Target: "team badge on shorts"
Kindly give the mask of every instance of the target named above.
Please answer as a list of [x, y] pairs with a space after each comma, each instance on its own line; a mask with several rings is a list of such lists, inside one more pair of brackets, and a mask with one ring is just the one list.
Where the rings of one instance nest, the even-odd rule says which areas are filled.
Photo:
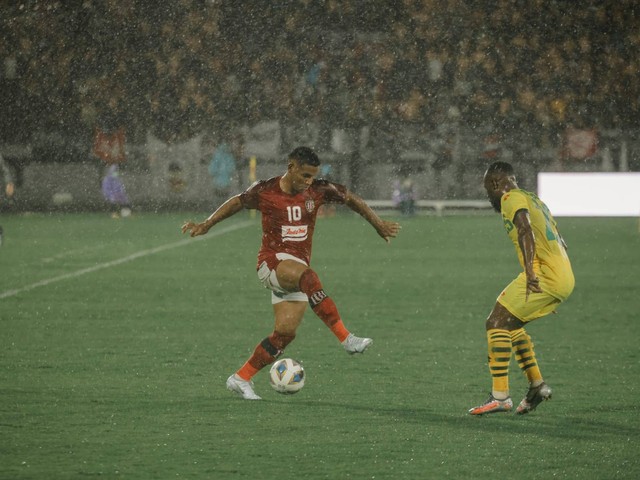
[[315, 207], [315, 203], [313, 199], [307, 199], [305, 202], [305, 207], [308, 213], [312, 213], [314, 211]]

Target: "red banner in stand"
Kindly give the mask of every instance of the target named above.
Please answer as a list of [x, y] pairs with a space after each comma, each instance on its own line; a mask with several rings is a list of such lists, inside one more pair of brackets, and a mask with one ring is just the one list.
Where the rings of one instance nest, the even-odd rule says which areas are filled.
[[93, 154], [108, 164], [115, 164], [124, 162], [126, 160], [125, 149], [125, 132], [122, 128], [111, 133], [107, 133], [97, 128], [94, 140]]

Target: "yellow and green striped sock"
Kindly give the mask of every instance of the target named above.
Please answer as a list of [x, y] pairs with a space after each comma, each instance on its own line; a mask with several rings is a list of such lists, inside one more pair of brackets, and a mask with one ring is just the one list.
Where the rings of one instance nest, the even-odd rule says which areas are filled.
[[523, 328], [511, 331], [511, 341], [514, 355], [519, 366], [527, 378], [531, 386], [536, 386], [542, 383], [542, 376], [538, 366], [534, 350], [534, 345], [531, 338]]
[[512, 349], [510, 331], [501, 329], [491, 329], [487, 330], [488, 348], [488, 359], [490, 372], [492, 376], [492, 392], [495, 398], [503, 399], [507, 397], [509, 393], [509, 389], [508, 372]]

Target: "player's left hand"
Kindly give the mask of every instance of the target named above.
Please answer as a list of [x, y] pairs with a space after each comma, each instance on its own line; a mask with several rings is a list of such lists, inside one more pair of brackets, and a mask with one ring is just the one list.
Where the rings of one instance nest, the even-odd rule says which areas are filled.
[[209, 229], [204, 223], [196, 223], [189, 221], [183, 224], [181, 229], [183, 234], [190, 232], [190, 236], [193, 237], [200, 235], [206, 234]]
[[398, 233], [401, 228], [400, 224], [397, 222], [383, 220], [381, 225], [377, 229], [380, 236], [388, 243], [390, 243], [390, 239], [397, 237]]

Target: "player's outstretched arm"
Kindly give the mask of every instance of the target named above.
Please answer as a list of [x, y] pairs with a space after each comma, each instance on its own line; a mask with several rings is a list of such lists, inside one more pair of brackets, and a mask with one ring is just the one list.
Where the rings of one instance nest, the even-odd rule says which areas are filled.
[[190, 232], [190, 236], [193, 237], [206, 234], [214, 225], [242, 210], [243, 206], [241, 201], [239, 195], [230, 198], [208, 217], [205, 221], [198, 223], [190, 221], [185, 222], [182, 226], [182, 234]]
[[386, 242], [389, 243], [391, 238], [395, 238], [399, 232], [400, 228], [399, 223], [390, 221], [382, 220], [366, 203], [362, 198], [352, 192], [347, 192], [346, 196], [345, 203], [350, 209], [359, 214], [369, 222]]

